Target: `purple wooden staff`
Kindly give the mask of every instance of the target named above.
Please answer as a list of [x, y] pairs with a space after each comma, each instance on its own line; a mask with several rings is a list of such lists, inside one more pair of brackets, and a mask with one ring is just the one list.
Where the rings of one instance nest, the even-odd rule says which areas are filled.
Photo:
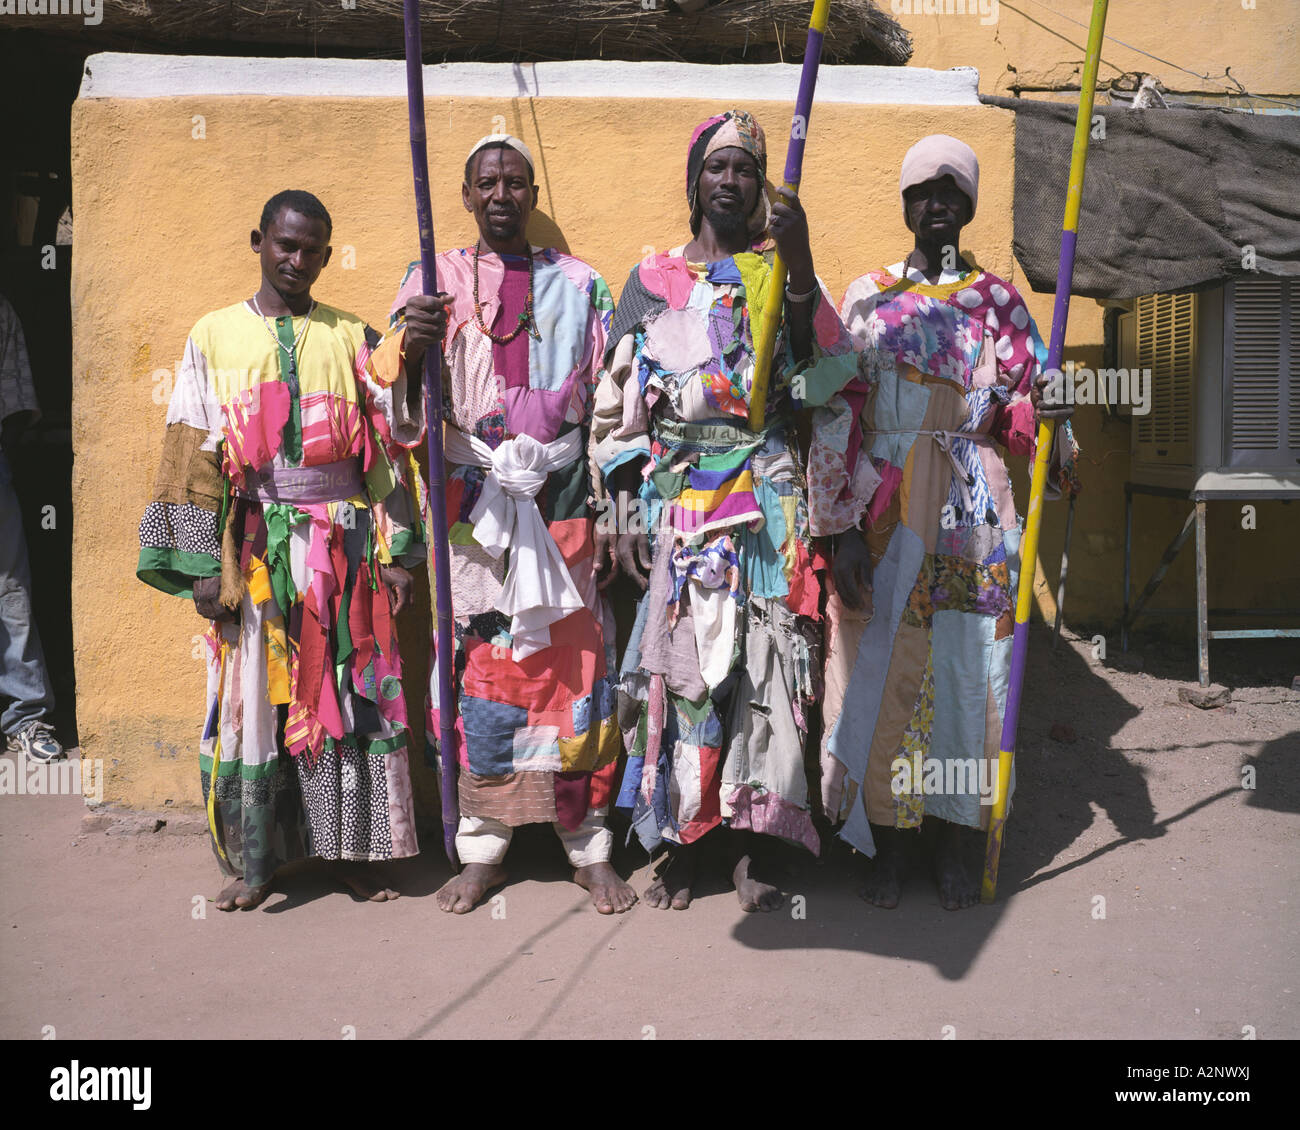
[[[455, 701], [453, 697], [453, 626], [445, 497], [442, 415], [441, 349], [427, 349], [424, 358], [425, 403], [428, 414], [428, 487], [429, 535], [432, 541], [435, 582], [436, 650], [440, 728], [441, 794], [442, 821], [446, 853], [453, 866], [459, 866], [454, 842], [458, 823], [457, 781], [458, 751], [455, 736]], [[410, 141], [420, 245], [423, 295], [437, 294], [434, 233], [429, 184], [425, 121], [419, 0], [404, 0], [404, 22]]]
[[[786, 161], [784, 187], [798, 193], [806, 138], [831, 0], [815, 0], [811, 16]], [[753, 331], [755, 362], [750, 394], [749, 427], [755, 432], [763, 430], [774, 344], [784, 303], [781, 298], [787, 278], [787, 268], [778, 250], [774, 256], [767, 292], [777, 296], [766, 304]]]

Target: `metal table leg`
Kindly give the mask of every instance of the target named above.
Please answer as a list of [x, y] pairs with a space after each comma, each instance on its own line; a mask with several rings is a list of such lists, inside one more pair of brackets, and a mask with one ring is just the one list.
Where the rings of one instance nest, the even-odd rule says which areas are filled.
[[1124, 595], [1123, 611], [1121, 623], [1121, 651], [1128, 652], [1128, 632], [1131, 582], [1131, 557], [1133, 492], [1127, 483], [1125, 489], [1125, 524], [1123, 573]]
[[1166, 549], [1154, 572], [1126, 615], [1125, 626], [1135, 620], [1142, 611], [1147, 601], [1154, 593], [1162, 581], [1183, 546], [1192, 534], [1195, 527], [1196, 510], [1189, 511], [1180, 531]]

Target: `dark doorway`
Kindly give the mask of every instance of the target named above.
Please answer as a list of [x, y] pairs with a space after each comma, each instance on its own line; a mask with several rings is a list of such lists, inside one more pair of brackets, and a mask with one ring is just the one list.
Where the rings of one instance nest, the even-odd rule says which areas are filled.
[[87, 50], [74, 41], [19, 30], [0, 36], [0, 97], [6, 107], [4, 139], [0, 145], [0, 291], [10, 300], [23, 326], [41, 417], [27, 428], [12, 455], [14, 482], [21, 506], [32, 572], [34, 612], [56, 698], [54, 721], [60, 740], [69, 748], [77, 745], [71, 606], [72, 496], [72, 442], [71, 255], [70, 115]]

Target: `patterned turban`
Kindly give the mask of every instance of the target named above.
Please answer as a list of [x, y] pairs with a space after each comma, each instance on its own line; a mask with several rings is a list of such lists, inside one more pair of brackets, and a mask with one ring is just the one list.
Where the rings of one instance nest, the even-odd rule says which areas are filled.
[[759, 237], [767, 230], [771, 213], [765, 185], [767, 165], [767, 157], [764, 133], [753, 117], [744, 111], [734, 110], [707, 119], [695, 129], [690, 142], [687, 165], [687, 198], [694, 230], [701, 210], [697, 194], [698, 182], [705, 162], [711, 154], [723, 148], [734, 147], [740, 148], [753, 157], [757, 165], [760, 184], [757, 204], [747, 220], [747, 232], [752, 237]]

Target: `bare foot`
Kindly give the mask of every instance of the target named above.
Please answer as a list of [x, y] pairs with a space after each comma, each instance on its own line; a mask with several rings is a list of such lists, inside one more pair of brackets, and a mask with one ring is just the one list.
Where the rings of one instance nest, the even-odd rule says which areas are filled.
[[963, 909], [975, 905], [978, 901], [979, 889], [967, 871], [962, 858], [961, 826], [945, 821], [936, 847], [935, 862], [935, 871], [941, 905], [947, 910]]
[[273, 886], [273, 880], [256, 887], [243, 883], [241, 892], [236, 896], [235, 903], [240, 910], [252, 910], [259, 906], [271, 893]]
[[872, 825], [872, 831], [878, 850], [868, 867], [864, 886], [860, 893], [862, 898], [873, 905], [887, 909], [896, 908], [900, 900], [902, 883], [906, 867], [905, 847], [900, 829], [882, 828]]
[[746, 853], [738, 862], [733, 872], [733, 879], [742, 910], [751, 913], [757, 911], [769, 912], [780, 908], [784, 902], [784, 895], [778, 888], [766, 883], [755, 877], [753, 857]]
[[392, 901], [400, 897], [400, 892], [385, 886], [377, 880], [374, 870], [356, 862], [339, 860], [330, 862], [330, 872], [356, 896], [364, 901], [379, 902]]
[[445, 912], [464, 914], [473, 909], [483, 898], [489, 890], [505, 882], [508, 874], [501, 864], [467, 863], [459, 874], [450, 879], [436, 894], [438, 907]]
[[637, 897], [632, 887], [619, 877], [608, 861], [577, 868], [574, 874], [574, 881], [590, 893], [592, 902], [599, 913], [604, 914], [623, 913], [636, 903]]
[[252, 910], [262, 903], [272, 890], [273, 880], [254, 888], [248, 886], [242, 877], [237, 877], [225, 886], [218, 895], [214, 905], [221, 911]]
[[643, 895], [644, 901], [650, 906], [661, 909], [683, 910], [688, 908], [692, 900], [692, 887], [695, 876], [695, 853], [689, 847], [670, 848], [667, 857], [660, 867], [655, 880]]
[[242, 877], [236, 877], [221, 890], [215, 901], [216, 908], [223, 911], [232, 911], [237, 909], [236, 900], [239, 895], [247, 892]]

